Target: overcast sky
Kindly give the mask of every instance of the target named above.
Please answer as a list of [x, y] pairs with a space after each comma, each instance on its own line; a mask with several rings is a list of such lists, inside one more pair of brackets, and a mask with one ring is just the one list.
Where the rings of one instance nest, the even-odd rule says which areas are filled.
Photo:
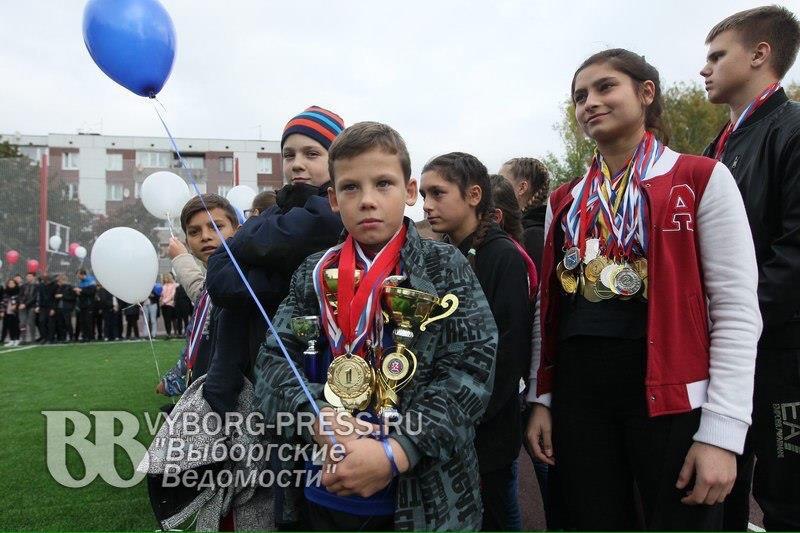
[[[166, 119], [176, 137], [259, 138], [277, 140], [287, 119], [312, 103], [334, 110], [349, 124], [363, 120], [385, 121], [402, 133], [410, 149], [415, 175], [428, 158], [452, 150], [468, 151], [479, 157], [493, 172], [512, 156], [538, 156], [562, 150], [554, 129], [575, 68], [590, 54], [608, 47], [625, 47], [645, 55], [660, 71], [664, 83], [698, 81], [706, 50], [703, 40], [709, 29], [725, 16], [760, 3], [735, 0], [654, 1], [506, 1], [494, 2], [394, 1], [388, 2], [162, 0], [175, 24], [178, 44], [174, 69], [158, 99], [168, 108]], [[42, 1], [0, 0], [0, 133], [71, 133], [86, 128], [106, 134], [160, 136], [164, 134], [149, 102], [116, 85], [94, 65], [82, 41], [81, 24], [84, 0]], [[785, 79], [800, 81], [800, 65], [795, 64]], [[778, 2], [800, 14], [800, 0]]]

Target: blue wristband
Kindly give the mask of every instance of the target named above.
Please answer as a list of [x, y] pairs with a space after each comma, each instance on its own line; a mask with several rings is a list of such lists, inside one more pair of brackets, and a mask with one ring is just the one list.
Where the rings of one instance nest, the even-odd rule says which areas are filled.
[[400, 474], [396, 464], [393, 451], [387, 437], [381, 440], [381, 441], [386, 455], [390, 463], [393, 478]]

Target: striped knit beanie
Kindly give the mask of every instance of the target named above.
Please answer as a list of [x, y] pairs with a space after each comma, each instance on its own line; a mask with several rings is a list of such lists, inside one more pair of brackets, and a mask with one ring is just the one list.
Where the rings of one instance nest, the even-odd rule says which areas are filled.
[[311, 106], [291, 119], [286, 125], [281, 140], [281, 149], [288, 136], [297, 133], [313, 139], [320, 143], [327, 151], [335, 138], [344, 130], [344, 122], [342, 118], [333, 112], [317, 106]]

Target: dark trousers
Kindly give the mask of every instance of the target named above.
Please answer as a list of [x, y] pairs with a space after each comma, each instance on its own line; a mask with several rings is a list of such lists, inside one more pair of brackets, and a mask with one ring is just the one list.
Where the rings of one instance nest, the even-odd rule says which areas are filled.
[[764, 527], [768, 530], [800, 530], [800, 350], [761, 350], [757, 356], [753, 406], [753, 421], [748, 437], [748, 444], [739, 464], [749, 464], [748, 476], [738, 476], [734, 491], [725, 504], [726, 529], [746, 531], [748, 525], [750, 484], [752, 480], [752, 494], [764, 513]]
[[55, 315], [56, 311], [52, 309], [43, 309], [40, 313], [40, 330], [42, 334], [42, 339], [48, 342], [52, 342], [55, 340], [56, 332], [56, 320]]
[[131, 338], [132, 333], [137, 339], [140, 335], [139, 334], [138, 321], [139, 317], [138, 314], [136, 316], [126, 315], [125, 319], [126, 321], [126, 338]]
[[676, 489], [675, 484], [700, 420], [700, 409], [683, 414], [649, 417], [646, 410], [644, 385], [646, 358], [645, 341], [591, 337], [572, 337], [559, 343], [552, 408], [554, 449], [561, 485], [564, 527], [582, 530], [719, 530], [722, 525], [722, 506], [690, 506], [679, 502], [686, 492]]
[[394, 529], [394, 515], [368, 517], [339, 512], [323, 506], [318, 505], [306, 500], [306, 519], [308, 528], [313, 531], [390, 531]]
[[502, 468], [480, 474], [481, 490], [481, 496], [483, 507], [482, 531], [521, 531], [522, 527], [521, 515], [517, 497], [518, 493], [518, 465], [516, 460]]
[[91, 309], [85, 309], [81, 308], [78, 315], [78, 328], [82, 341], [93, 341], [95, 337], [94, 332], [94, 324], [93, 313]]
[[58, 341], [71, 340], [74, 338], [74, 334], [72, 326], [72, 309], [63, 309], [57, 308], [55, 311], [55, 331]]
[[96, 338], [101, 341], [105, 336], [104, 319], [104, 315], [102, 311], [95, 311], [93, 314], [93, 326], [96, 330]]
[[19, 340], [20, 334], [19, 320], [17, 315], [13, 314], [6, 314], [2, 321], [2, 337], [0, 338], [0, 342], [4, 342], [7, 336], [8, 335], [12, 341]]
[[104, 333], [106, 340], [115, 340], [121, 337], [121, 317], [119, 311], [106, 310], [103, 314], [104, 316]]
[[172, 306], [162, 305], [161, 309], [167, 334], [169, 336], [171, 335], [174, 327], [177, 335], [178, 332], [178, 326], [176, 322], [176, 314], [175, 307]]

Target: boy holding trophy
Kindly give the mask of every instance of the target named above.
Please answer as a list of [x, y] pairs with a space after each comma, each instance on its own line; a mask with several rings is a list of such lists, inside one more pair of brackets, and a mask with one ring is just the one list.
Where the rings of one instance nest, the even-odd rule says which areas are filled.
[[[410, 178], [410, 160], [404, 141], [397, 132], [382, 123], [366, 122], [349, 127], [333, 142], [328, 159], [334, 186], [328, 190], [331, 207], [340, 214], [347, 233], [344, 242], [324, 252], [309, 257], [295, 273], [289, 294], [276, 313], [275, 327], [320, 410], [318, 417], [274, 337], [267, 338], [257, 362], [257, 391], [267, 423], [277, 419], [279, 413], [312, 414], [317, 417], [312, 432], [301, 429], [299, 437], [323, 445], [336, 442], [344, 446], [345, 458], [328, 459], [318, 485], [305, 485], [307, 527], [319, 530], [403, 529], [426, 530], [478, 529], [482, 521], [477, 460], [473, 443], [475, 426], [486, 408], [494, 377], [497, 330], [484, 294], [466, 259], [452, 246], [420, 238], [412, 222], [404, 217], [405, 206], [415, 204], [418, 183]], [[342, 420], [353, 416], [371, 421], [378, 430], [367, 438], [358, 438]], [[332, 433], [321, 430], [333, 419], [337, 414]]]

